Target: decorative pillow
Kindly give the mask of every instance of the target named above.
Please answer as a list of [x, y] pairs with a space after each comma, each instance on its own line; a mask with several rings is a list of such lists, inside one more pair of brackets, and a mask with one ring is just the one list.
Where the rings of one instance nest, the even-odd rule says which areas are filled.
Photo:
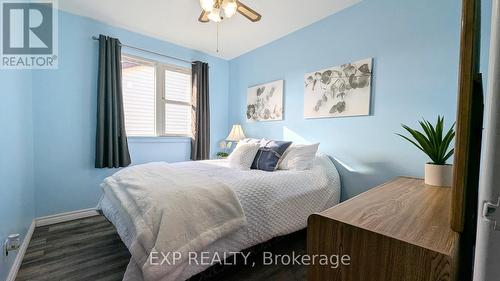
[[317, 151], [318, 151], [319, 143], [308, 145], [294, 145], [290, 146], [284, 154], [283, 158], [279, 165], [279, 169], [284, 170], [306, 170], [312, 168]]
[[261, 141], [261, 146], [256, 155], [251, 167], [253, 169], [257, 169], [265, 171], [274, 171], [278, 168], [278, 164], [283, 154], [292, 143], [293, 142], [276, 141], [268, 140], [266, 141]]
[[245, 143], [239, 142], [233, 152], [229, 155], [228, 160], [230, 168], [236, 168], [242, 170], [250, 170], [253, 161], [261, 145], [257, 144]]

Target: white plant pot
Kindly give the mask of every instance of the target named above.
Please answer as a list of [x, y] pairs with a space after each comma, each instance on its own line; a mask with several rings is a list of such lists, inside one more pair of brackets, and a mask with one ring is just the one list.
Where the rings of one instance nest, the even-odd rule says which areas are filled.
[[427, 163], [425, 166], [425, 184], [434, 186], [451, 187], [453, 178], [453, 165], [438, 165]]

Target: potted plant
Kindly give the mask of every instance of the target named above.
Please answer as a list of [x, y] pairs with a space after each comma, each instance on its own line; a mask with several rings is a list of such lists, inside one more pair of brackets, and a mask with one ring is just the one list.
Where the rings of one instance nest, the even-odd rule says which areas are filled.
[[216, 155], [218, 159], [226, 159], [229, 155], [228, 150], [230, 146], [228, 142], [224, 141], [220, 141], [222, 142], [219, 142], [219, 148], [223, 151], [216, 152], [218, 153]]
[[444, 186], [448, 187], [452, 185], [453, 167], [454, 166], [446, 164], [447, 160], [453, 155], [455, 149], [449, 149], [452, 141], [455, 138], [454, 123], [446, 133], [444, 131], [444, 117], [438, 116], [437, 122], [434, 127], [431, 123], [424, 119], [419, 122], [423, 132], [415, 130], [403, 124], [402, 127], [412, 135], [413, 139], [411, 139], [401, 134], [396, 134], [410, 142], [427, 155], [433, 161], [425, 164], [425, 184], [436, 186]]
[[219, 152], [215, 155], [217, 155], [218, 159], [224, 159], [228, 157], [230, 155], [226, 152]]

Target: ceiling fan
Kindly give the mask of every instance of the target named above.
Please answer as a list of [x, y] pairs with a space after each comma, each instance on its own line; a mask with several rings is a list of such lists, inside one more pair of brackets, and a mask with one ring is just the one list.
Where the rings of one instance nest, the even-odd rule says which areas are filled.
[[200, 4], [203, 10], [198, 20], [203, 23], [206, 23], [211, 21], [216, 22], [220, 22], [226, 18], [229, 18], [233, 16], [238, 12], [244, 16], [252, 22], [256, 22], [260, 20], [262, 16], [254, 10], [237, 0], [200, 0]]

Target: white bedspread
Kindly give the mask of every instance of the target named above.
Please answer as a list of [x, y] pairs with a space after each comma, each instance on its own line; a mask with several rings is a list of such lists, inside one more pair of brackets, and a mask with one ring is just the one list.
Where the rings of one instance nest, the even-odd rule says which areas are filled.
[[[225, 184], [209, 176], [197, 174], [185, 169], [178, 169], [170, 164], [164, 163], [149, 163], [124, 169], [105, 179], [102, 185], [104, 192], [109, 199], [124, 210], [130, 218], [136, 236], [129, 249], [137, 266], [141, 266], [144, 280], [176, 280], [178, 276], [188, 264], [188, 257], [190, 252], [199, 252], [218, 239], [225, 236], [243, 226], [246, 222], [240, 203], [233, 191]], [[176, 252], [177, 258], [174, 264], [159, 264], [163, 259], [162, 253], [171, 255]], [[150, 257], [151, 251], [159, 253]]]
[[[274, 237], [288, 234], [307, 227], [307, 217], [313, 213], [322, 211], [333, 206], [339, 202], [340, 196], [340, 180], [337, 170], [329, 158], [325, 155], [318, 155], [315, 160], [314, 166], [311, 170], [303, 171], [283, 171], [267, 172], [255, 170], [243, 171], [228, 168], [225, 160], [174, 163], [173, 166], [180, 171], [189, 171], [216, 179], [224, 183], [234, 191], [242, 206], [248, 223], [236, 231], [215, 241], [203, 251], [220, 254], [240, 251], [266, 241]], [[112, 221], [122, 239], [129, 249], [136, 239], [136, 235], [127, 218], [119, 206], [112, 203], [106, 195], [100, 205], [106, 217]], [[210, 265], [192, 264], [183, 269], [176, 280], [184, 280], [206, 269]], [[141, 280], [140, 270], [131, 261], [125, 275], [125, 280]]]

